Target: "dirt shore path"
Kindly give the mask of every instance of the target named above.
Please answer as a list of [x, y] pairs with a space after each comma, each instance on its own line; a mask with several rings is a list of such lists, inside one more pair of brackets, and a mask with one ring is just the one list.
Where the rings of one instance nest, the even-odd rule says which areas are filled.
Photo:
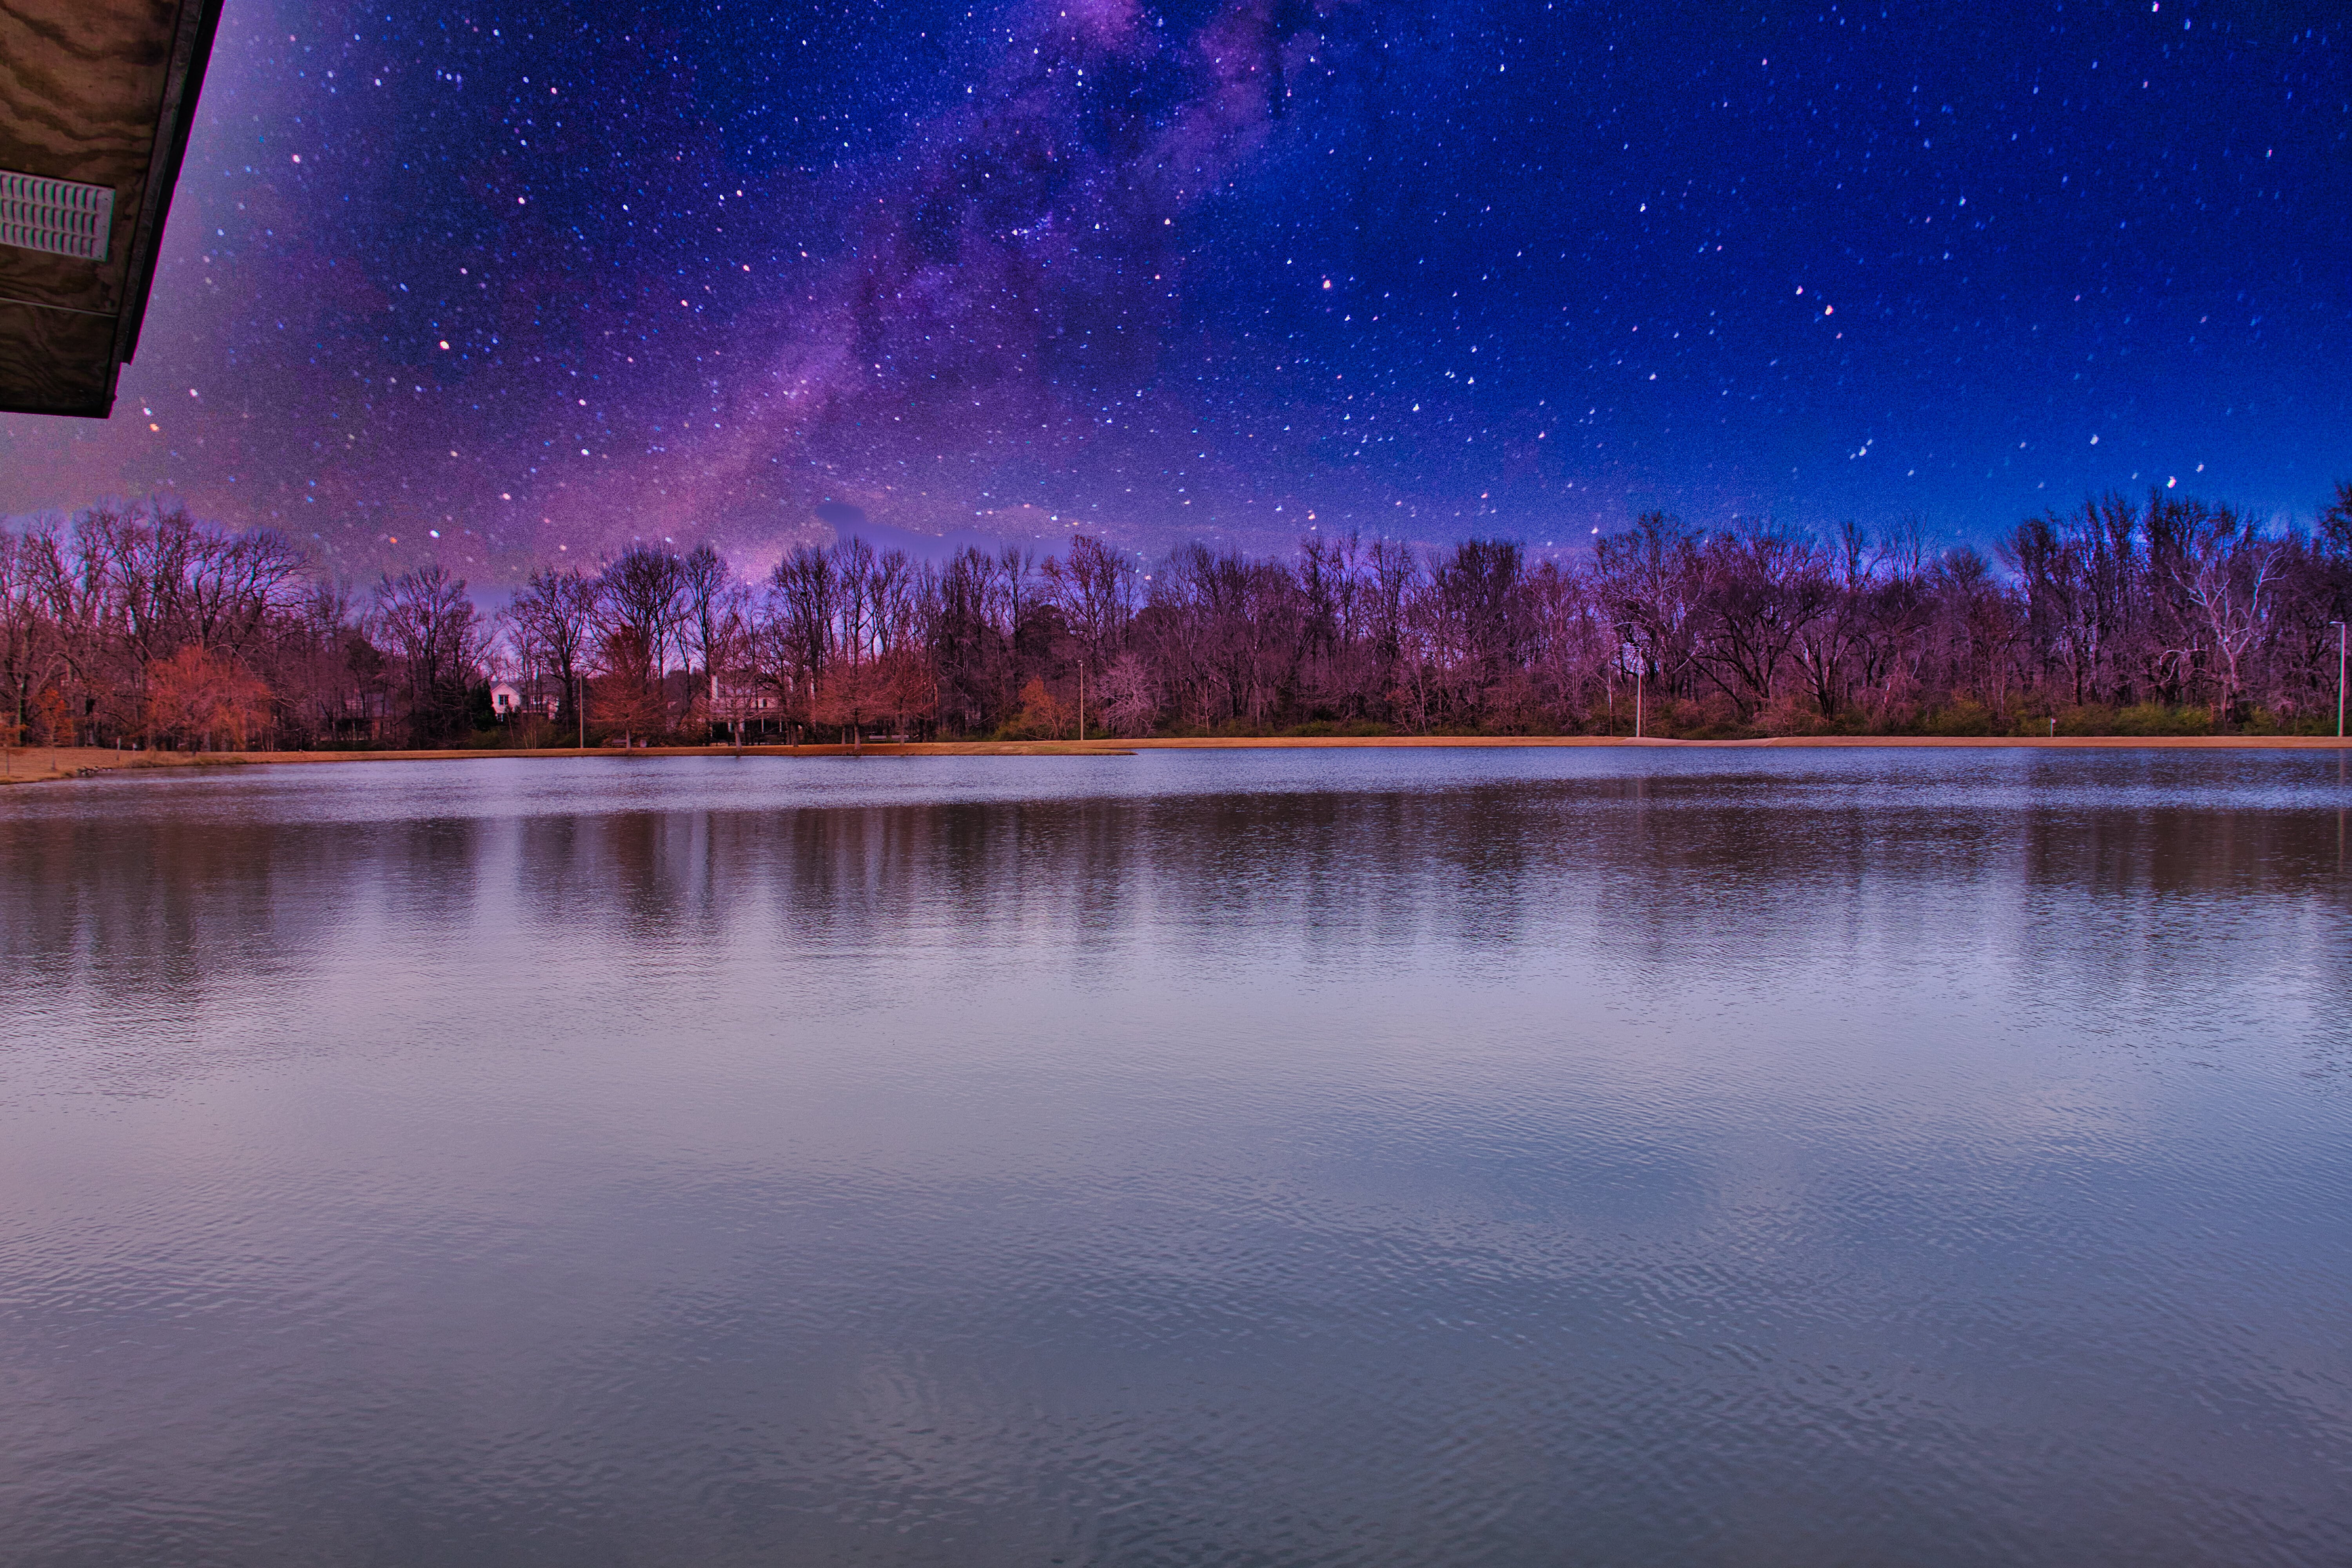
[[177, 752], [117, 751], [104, 748], [11, 748], [0, 761], [0, 784], [90, 776], [117, 770], [183, 773], [247, 765], [380, 762], [598, 757], [619, 762], [658, 756], [730, 756], [794, 758], [947, 756], [1124, 756], [1148, 750], [1183, 750], [1634, 747], [1650, 749], [1804, 748], [2146, 749], [2352, 751], [2352, 742], [2331, 737], [2245, 736], [2126, 737], [1921, 737], [1894, 736], [1785, 737], [1728, 741], [1688, 741], [1595, 737], [1352, 736], [1347, 737], [1198, 738], [1044, 742], [879, 742], [856, 749], [839, 744], [674, 747], [609, 749]]

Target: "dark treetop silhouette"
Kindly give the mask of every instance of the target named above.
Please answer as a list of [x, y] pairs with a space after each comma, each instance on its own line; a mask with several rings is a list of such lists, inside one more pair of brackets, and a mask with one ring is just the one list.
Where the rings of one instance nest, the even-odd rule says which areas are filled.
[[1149, 569], [1083, 535], [1060, 557], [967, 549], [939, 566], [858, 541], [792, 552], [761, 582], [741, 581], [713, 549], [634, 545], [595, 570], [541, 570], [493, 617], [437, 564], [383, 577], [364, 595], [315, 575], [302, 552], [275, 533], [214, 529], [174, 506], [106, 507], [0, 539], [0, 668], [13, 731], [37, 741], [205, 747], [571, 743], [583, 739], [853, 738], [875, 729], [939, 737], [1070, 737], [1087, 734], [1632, 733], [1638, 695], [1649, 735], [2330, 731], [2336, 721], [2338, 630], [2352, 602], [2352, 486], [2341, 486], [2313, 532], [2272, 529], [2238, 511], [2156, 492], [2142, 505], [2114, 496], [2021, 522], [1987, 556], [1849, 527], [1828, 538], [1754, 522], [1702, 530], [1654, 512], [1574, 561], [1530, 560], [1516, 542], [1475, 539], [1442, 551], [1310, 532], [1285, 560], [1183, 545]]

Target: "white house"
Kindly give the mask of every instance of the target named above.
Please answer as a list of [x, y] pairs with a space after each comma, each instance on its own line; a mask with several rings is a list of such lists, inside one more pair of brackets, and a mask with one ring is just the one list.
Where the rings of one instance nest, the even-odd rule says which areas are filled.
[[526, 714], [555, 715], [560, 706], [561, 688], [554, 682], [544, 680], [526, 682], [502, 679], [493, 683], [490, 689], [491, 706], [496, 716], [502, 720]]

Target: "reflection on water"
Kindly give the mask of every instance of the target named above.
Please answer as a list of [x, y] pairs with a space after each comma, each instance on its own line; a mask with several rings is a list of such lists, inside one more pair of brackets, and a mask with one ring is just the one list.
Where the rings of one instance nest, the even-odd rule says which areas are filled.
[[2352, 1079], [2344, 781], [2337, 760], [2298, 753], [1362, 752], [929, 761], [560, 760], [353, 766], [48, 786], [0, 799], [0, 1540], [24, 1563], [2306, 1563], [2351, 1557]]

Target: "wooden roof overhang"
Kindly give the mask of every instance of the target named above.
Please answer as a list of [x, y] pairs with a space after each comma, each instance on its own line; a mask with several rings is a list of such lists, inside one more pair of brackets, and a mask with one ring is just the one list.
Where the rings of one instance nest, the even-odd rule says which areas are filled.
[[111, 410], [120, 367], [134, 355], [164, 222], [220, 13], [221, 0], [0, 0], [0, 411], [105, 417]]

